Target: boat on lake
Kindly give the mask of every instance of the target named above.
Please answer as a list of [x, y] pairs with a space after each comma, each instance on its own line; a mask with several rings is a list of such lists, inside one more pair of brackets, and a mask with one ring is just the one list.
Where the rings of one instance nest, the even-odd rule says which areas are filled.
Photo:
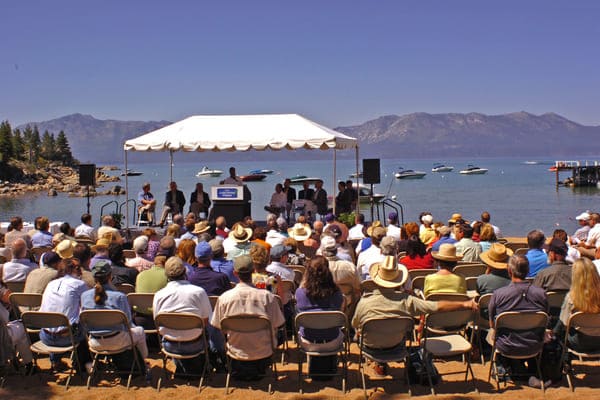
[[363, 173], [362, 171], [357, 174], [356, 172], [355, 172], [349, 175], [349, 179], [350, 178], [354, 179], [358, 177], [359, 178], [363, 178]]
[[400, 169], [396, 174], [395, 172], [395, 177], [398, 179], [422, 179], [426, 174], [426, 172], [421, 171], [417, 171], [410, 169], [406, 169], [400, 168]]
[[370, 203], [371, 197], [375, 203], [382, 201], [386, 196], [385, 194], [377, 193], [372, 193], [370, 186], [363, 184], [358, 184], [354, 183], [353, 186], [354, 189], [358, 190], [359, 198], [359, 203]]
[[247, 175], [244, 175], [240, 176], [240, 179], [244, 182], [248, 182], [263, 181], [266, 177], [266, 175], [264, 174], [251, 174]]
[[269, 169], [257, 169], [249, 171], [249, 174], [263, 174], [267, 175], [269, 174], [273, 174], [274, 171]]
[[292, 185], [300, 186], [304, 184], [306, 182], [310, 185], [315, 185], [313, 184], [317, 181], [322, 179], [321, 178], [315, 177], [308, 177], [304, 175], [297, 175], [290, 178], [291, 184]]
[[201, 170], [195, 175], [198, 177], [218, 177], [222, 175], [223, 171], [216, 169], [210, 169], [206, 166], [203, 166]]
[[435, 163], [431, 171], [434, 172], [449, 172], [453, 171], [454, 167], [452, 166], [447, 166], [443, 164], [439, 163]]
[[460, 174], [467, 175], [471, 175], [484, 174], [488, 172], [488, 169], [479, 167], [471, 164], [468, 164], [466, 169], [460, 171]]
[[129, 169], [126, 170], [128, 171], [121, 173], [121, 176], [139, 176], [143, 174], [142, 172], [136, 171]]

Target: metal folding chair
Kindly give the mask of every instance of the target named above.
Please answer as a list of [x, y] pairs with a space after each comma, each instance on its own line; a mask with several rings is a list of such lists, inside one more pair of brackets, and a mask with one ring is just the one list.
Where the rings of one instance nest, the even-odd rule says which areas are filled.
[[91, 338], [99, 339], [108, 338], [125, 331], [128, 338], [127, 342], [120, 348], [111, 350], [94, 348], [90, 345], [89, 350], [94, 356], [92, 364], [92, 369], [88, 376], [87, 387], [89, 389], [97, 370], [100, 356], [105, 356], [109, 358], [114, 355], [120, 354], [128, 350], [132, 351], [133, 359], [129, 373], [127, 383], [127, 389], [129, 389], [132, 377], [136, 367], [137, 367], [141, 374], [144, 371], [138, 360], [138, 354], [130, 329], [130, 322], [127, 317], [122, 311], [118, 310], [99, 309], [97, 310], [85, 310], [80, 313], [80, 324], [87, 334], [89, 346]]
[[565, 362], [565, 372], [571, 392], [575, 390], [574, 382], [573, 381], [576, 375], [571, 361], [569, 359], [569, 355], [573, 355], [581, 361], [584, 359], [600, 359], [600, 345], [598, 347], [598, 351], [588, 352], [574, 350], [568, 341], [569, 333], [574, 331], [578, 334], [583, 334], [589, 337], [593, 337], [600, 344], [600, 314], [577, 312], [570, 316], [567, 324], [562, 358]]
[[[311, 357], [326, 356], [340, 356], [342, 361], [342, 374], [335, 373], [327, 374], [311, 374], [314, 376], [341, 376], [342, 380], [342, 393], [346, 393], [347, 371], [347, 362], [349, 350], [348, 321], [346, 315], [340, 311], [316, 311], [314, 312], [303, 312], [298, 314], [295, 319], [295, 329], [298, 349], [300, 353], [298, 361], [298, 383], [299, 393], [302, 394], [303, 377], [305, 376], [302, 371], [304, 356], [307, 356], [307, 364], [310, 371]], [[309, 350], [299, 334], [299, 328], [310, 329], [330, 329], [339, 328], [343, 338], [338, 347], [328, 350]]]
[[[163, 374], [165, 379], [168, 379], [167, 366], [168, 359], [177, 360], [192, 359], [204, 355], [205, 357], [199, 383], [198, 390], [200, 393], [203, 383], [208, 371], [208, 345], [206, 328], [202, 319], [198, 315], [187, 313], [160, 313], [156, 316], [155, 321], [160, 338], [161, 351], [163, 354]], [[162, 339], [165, 338], [165, 329], [180, 331], [197, 330], [200, 336], [195, 340], [202, 340], [202, 349], [197, 352], [190, 354], [180, 354], [168, 351], [164, 348]], [[160, 391], [162, 378], [159, 378], [157, 385], [157, 391]]]
[[10, 293], [9, 300], [12, 306], [12, 309], [17, 319], [20, 319], [22, 312], [29, 311], [37, 311], [41, 305], [42, 298], [42, 294], [34, 293]]
[[42, 329], [58, 329], [64, 332], [69, 338], [70, 344], [66, 346], [52, 346], [44, 344], [40, 339], [29, 346], [34, 356], [34, 363], [37, 367], [37, 355], [41, 354], [49, 356], [53, 353], [59, 354], [66, 353], [70, 353], [69, 358], [71, 363], [68, 377], [66, 381], [65, 389], [67, 390], [76, 365], [79, 371], [81, 367], [78, 362], [77, 353], [78, 344], [74, 339], [70, 322], [67, 316], [61, 313], [33, 311], [26, 311], [21, 316], [23, 324], [27, 331], [35, 331], [39, 332]]

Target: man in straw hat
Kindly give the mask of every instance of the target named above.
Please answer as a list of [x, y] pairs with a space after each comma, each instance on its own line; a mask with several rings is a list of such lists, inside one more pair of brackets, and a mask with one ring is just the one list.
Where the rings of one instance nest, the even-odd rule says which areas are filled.
[[[272, 332], [261, 331], [245, 333], [231, 332], [227, 333], [228, 350], [235, 355], [235, 359], [232, 363], [232, 368], [237, 376], [242, 379], [253, 379], [264, 373], [266, 368], [270, 363], [272, 353], [271, 340], [277, 342], [276, 335], [277, 329], [284, 324], [285, 320], [277, 299], [269, 290], [259, 289], [254, 286], [252, 282], [253, 265], [251, 257], [247, 255], [243, 255], [234, 259], [234, 273], [238, 278], [240, 282], [236, 287], [226, 292], [219, 297], [213, 311], [211, 325], [221, 330], [221, 321], [230, 316], [249, 315], [268, 318], [271, 322]], [[272, 335], [270, 340], [268, 334]]]
[[[250, 240], [252, 237], [252, 229], [243, 225], [238, 222], [232, 228], [228, 235], [227, 241], [233, 243], [233, 247], [227, 250], [227, 260], [233, 260], [237, 257], [241, 255], [245, 255], [249, 254], [249, 251], [252, 244]], [[223, 244], [226, 248], [227, 247], [224, 242]]]
[[[426, 301], [404, 292], [402, 288], [408, 277], [408, 270], [403, 265], [399, 264], [395, 256], [386, 256], [381, 262], [373, 264], [370, 269], [371, 280], [379, 287], [374, 290], [372, 296], [362, 297], [357, 306], [351, 325], [358, 330], [367, 320], [401, 316], [416, 316], [429, 313], [470, 309], [477, 310], [477, 304], [474, 300], [462, 301]], [[377, 375], [386, 375], [386, 364], [374, 364], [373, 369]], [[378, 343], [371, 343], [365, 342], [365, 346], [375, 349], [379, 347]]]
[[506, 286], [510, 284], [510, 278], [507, 269], [509, 257], [513, 255], [513, 251], [500, 243], [493, 243], [488, 251], [481, 253], [480, 258], [487, 266], [486, 274], [480, 275], [477, 279], [477, 292], [482, 295], [494, 292], [497, 289]]

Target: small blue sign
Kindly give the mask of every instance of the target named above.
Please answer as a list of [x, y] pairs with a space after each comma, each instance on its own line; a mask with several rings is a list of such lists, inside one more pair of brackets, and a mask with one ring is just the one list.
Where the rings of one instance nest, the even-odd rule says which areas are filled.
[[237, 199], [238, 197], [238, 188], [227, 187], [225, 188], [217, 188], [217, 198], [220, 199]]

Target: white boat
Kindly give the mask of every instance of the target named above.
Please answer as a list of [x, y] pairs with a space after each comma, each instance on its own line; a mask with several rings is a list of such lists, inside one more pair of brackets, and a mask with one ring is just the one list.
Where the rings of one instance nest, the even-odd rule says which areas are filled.
[[410, 169], [403, 169], [401, 168], [396, 174], [395, 172], [395, 177], [398, 179], [422, 179], [426, 174], [426, 172], [421, 171], [417, 171]]
[[358, 174], [355, 172], [351, 174], [350, 173], [349, 178], [356, 179], [357, 177], [359, 178], [363, 178], [363, 172], [359, 172]]
[[121, 173], [121, 176], [139, 176], [143, 174], [142, 172], [136, 171], [129, 169], [126, 170], [128, 171]]
[[377, 193], [372, 193], [371, 188], [367, 185], [363, 184], [359, 184], [357, 188], [357, 183], [354, 183], [353, 186], [354, 189], [358, 189], [359, 197], [359, 203], [370, 203], [372, 197], [375, 204], [381, 201], [387, 196], [385, 194]]
[[488, 169], [478, 167], [471, 164], [468, 164], [466, 169], [460, 171], [460, 174], [468, 175], [483, 174], [487, 173]]
[[453, 171], [454, 167], [452, 166], [446, 166], [443, 164], [441, 164], [437, 163], [439, 164], [434, 164], [434, 165], [431, 171], [435, 173], [436, 172], [449, 172]]
[[223, 171], [215, 169], [208, 169], [208, 167], [204, 166], [203, 166], [201, 170], [195, 175], [198, 177], [204, 177], [208, 176], [213, 177], [218, 177], [222, 175]]

